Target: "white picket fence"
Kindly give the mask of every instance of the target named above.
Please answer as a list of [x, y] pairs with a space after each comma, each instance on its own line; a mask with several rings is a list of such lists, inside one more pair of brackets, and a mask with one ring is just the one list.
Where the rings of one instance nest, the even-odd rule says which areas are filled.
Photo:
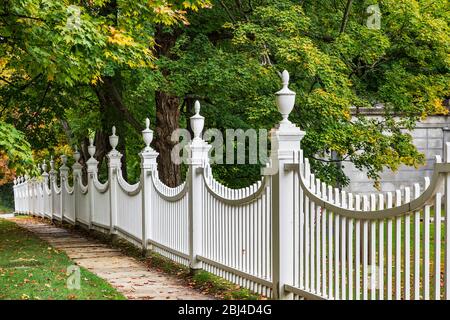
[[199, 113], [200, 105], [196, 103], [196, 114], [190, 119], [195, 137], [187, 147], [189, 152], [187, 181], [175, 188], [170, 188], [159, 180], [156, 159], [158, 155], [149, 145], [153, 137], [148, 120], [143, 135], [146, 146], [141, 153], [141, 180], [132, 186], [124, 180], [120, 168], [121, 154], [115, 149], [118, 142], [114, 127], [110, 142], [113, 149], [108, 155], [109, 179], [103, 184], [96, 175], [98, 162], [94, 159], [95, 149], [91, 141], [89, 151], [91, 158], [87, 161], [88, 185], [82, 185], [78, 151], [74, 153], [73, 186], [69, 184], [66, 156], [62, 156], [59, 187], [53, 159], [48, 174], [44, 163], [42, 177], [19, 177], [14, 184], [15, 208], [16, 213], [30, 214], [80, 225], [122, 237], [146, 250], [153, 250], [174, 261], [196, 269], [203, 269], [264, 295], [277, 299], [450, 299], [450, 226], [447, 217], [450, 210], [450, 143], [446, 144], [445, 162], [437, 156], [433, 177], [424, 181], [421, 188], [419, 183], [395, 192], [364, 195], [352, 194], [329, 186], [314, 177], [300, 147], [300, 142], [305, 133], [288, 121], [288, 116], [294, 105], [295, 94], [288, 89], [288, 73], [283, 72], [283, 89], [277, 93], [277, 104], [283, 119], [271, 133], [271, 157], [260, 181], [246, 188], [230, 189], [215, 180], [208, 162], [209, 144], [201, 139], [204, 119]]

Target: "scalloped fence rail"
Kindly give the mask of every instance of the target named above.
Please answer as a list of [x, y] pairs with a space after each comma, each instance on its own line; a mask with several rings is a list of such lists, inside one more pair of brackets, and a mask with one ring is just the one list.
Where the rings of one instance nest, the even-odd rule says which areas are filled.
[[157, 168], [157, 153], [149, 146], [154, 136], [148, 121], [142, 133], [145, 146], [141, 153], [141, 177], [138, 183], [131, 185], [123, 178], [121, 170], [121, 155], [116, 149], [119, 137], [113, 132], [109, 139], [112, 149], [108, 155], [108, 179], [104, 184], [98, 180], [98, 161], [94, 158], [95, 148], [91, 139], [88, 150], [91, 157], [87, 162], [88, 185], [82, 183], [78, 151], [74, 152], [73, 181], [70, 186], [67, 156], [62, 156], [62, 165], [59, 169], [60, 187], [57, 182], [57, 172], [52, 158], [49, 173], [45, 162], [39, 177], [18, 177], [14, 183], [15, 212], [25, 214], [30, 214], [79, 225], [122, 237], [145, 250], [152, 250], [193, 269], [204, 269], [254, 291], [275, 299], [450, 299], [450, 225], [448, 217], [450, 210], [450, 143], [446, 144], [444, 161], [437, 157], [433, 176], [425, 181], [395, 192], [363, 195], [347, 193], [329, 186], [317, 179], [311, 171], [308, 159], [303, 157], [301, 141], [305, 133], [287, 119], [294, 106], [295, 94], [288, 88], [289, 76], [286, 70], [283, 74], [283, 87], [276, 95], [276, 102], [283, 119], [271, 132], [271, 156], [260, 181], [246, 188], [230, 189], [215, 180], [208, 160], [209, 144], [201, 138], [205, 120], [200, 114], [200, 105], [197, 101], [195, 107], [196, 114], [190, 120], [195, 136], [187, 147], [189, 168], [186, 181], [178, 187], [170, 188], [159, 180]]

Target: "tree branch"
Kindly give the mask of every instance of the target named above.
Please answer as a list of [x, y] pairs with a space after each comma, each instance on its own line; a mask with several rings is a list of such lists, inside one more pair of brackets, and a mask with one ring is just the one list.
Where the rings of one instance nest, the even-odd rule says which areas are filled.
[[350, 155], [346, 155], [344, 158], [340, 159], [323, 159], [317, 158], [313, 156], [309, 156], [309, 158], [311, 158], [317, 161], [328, 163], [333, 163], [348, 162], [352, 162], [349, 160], [347, 160]]
[[230, 18], [233, 22], [234, 24], [236, 21], [236, 20], [232, 14], [231, 13], [227, 6], [226, 6], [222, 0], [220, 0], [220, 3], [222, 7], [223, 7]]
[[342, 20], [339, 34], [343, 33], [345, 30], [348, 20], [350, 11], [352, 4], [352, 0], [348, 0], [346, 6], [343, 18]]

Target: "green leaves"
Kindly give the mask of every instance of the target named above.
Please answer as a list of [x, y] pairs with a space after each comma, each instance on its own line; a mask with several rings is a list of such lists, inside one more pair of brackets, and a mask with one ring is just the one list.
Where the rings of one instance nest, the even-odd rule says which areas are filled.
[[0, 185], [7, 182], [18, 174], [30, 173], [34, 172], [32, 155], [31, 152], [31, 148], [24, 135], [13, 126], [0, 121]]
[[[308, 133], [301, 144], [320, 177], [329, 183], [345, 185], [348, 181], [337, 164], [351, 161], [376, 181], [381, 170], [395, 170], [402, 164], [417, 166], [423, 163], [423, 157], [414, 147], [409, 136], [399, 128], [413, 129], [415, 122], [432, 114], [447, 114], [443, 101], [450, 96], [449, 78], [450, 44], [446, 1], [388, 0], [353, 1], [345, 22], [345, 3], [334, 1], [296, 1], [286, 0], [250, 1], [160, 0], [156, 1], [102, 0], [90, 1], [79, 7], [79, 21], [73, 8], [69, 10], [72, 1], [29, 0], [25, 1], [7, 1], [0, 9], [4, 22], [0, 22], [0, 35], [5, 38], [0, 49], [0, 106], [6, 110], [1, 117], [26, 132], [36, 148], [65, 143], [65, 139], [78, 141], [86, 135], [89, 127], [110, 132], [100, 121], [105, 112], [98, 105], [98, 90], [106, 76], [122, 78], [120, 89], [124, 104], [138, 120], [155, 112], [155, 91], [165, 91], [182, 101], [180, 126], [186, 127], [193, 101], [200, 98], [207, 128], [270, 128], [280, 119], [272, 96], [280, 87], [279, 72], [286, 68], [291, 74], [291, 89], [297, 91], [296, 104], [290, 118]], [[245, 183], [260, 176], [257, 167], [229, 167], [215, 170], [223, 181], [237, 181], [232, 177], [242, 177]], [[130, 168], [138, 168], [139, 136], [124, 127], [121, 137], [127, 135]], [[380, 103], [384, 105], [383, 119], [372, 120], [351, 115], [351, 107], [366, 108]], [[381, 29], [367, 28], [367, 7], [377, 3], [381, 11]], [[62, 117], [68, 121], [71, 130], [64, 130], [59, 123]], [[168, 36], [155, 44], [157, 30]], [[338, 161], [330, 161], [331, 151], [336, 153]]]

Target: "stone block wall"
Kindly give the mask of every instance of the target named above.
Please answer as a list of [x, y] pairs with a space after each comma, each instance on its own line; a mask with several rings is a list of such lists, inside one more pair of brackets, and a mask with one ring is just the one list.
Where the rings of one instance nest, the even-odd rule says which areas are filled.
[[[435, 162], [435, 156], [439, 155], [443, 156], [445, 142], [450, 140], [450, 116], [430, 116], [425, 120], [417, 123], [416, 127], [411, 133], [414, 143], [420, 152], [424, 153], [426, 160], [426, 164], [416, 169], [413, 167], [401, 166], [397, 172], [393, 172], [387, 169], [381, 175], [381, 191], [393, 191], [397, 189], [402, 189], [406, 186], [411, 186], [418, 182], [422, 187], [424, 182], [423, 178], [427, 176], [431, 177], [433, 173], [433, 166]], [[377, 191], [373, 186], [373, 181], [369, 180], [364, 172], [359, 171], [350, 163], [344, 163], [344, 171], [351, 181], [348, 187], [345, 188], [348, 192], [367, 193]], [[365, 111], [367, 117], [379, 117], [381, 111], [379, 108]]]

